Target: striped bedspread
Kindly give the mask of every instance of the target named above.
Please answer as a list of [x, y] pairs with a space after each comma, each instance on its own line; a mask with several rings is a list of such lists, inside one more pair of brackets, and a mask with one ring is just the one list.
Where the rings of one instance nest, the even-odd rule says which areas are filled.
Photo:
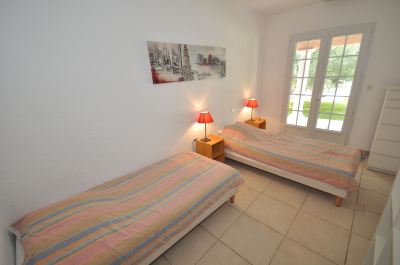
[[185, 228], [195, 219], [204, 212], [228, 191], [240, 185], [243, 181], [236, 170], [226, 165], [191, 152], [185, 152], [159, 162], [129, 175], [112, 180], [87, 191], [28, 214], [17, 222], [13, 226], [19, 233], [25, 254], [25, 264], [71, 264], [75, 265], [84, 264], [137, 264]]
[[354, 179], [361, 157], [361, 151], [347, 146], [325, 142], [308, 138], [291, 136], [283, 134], [272, 134], [243, 123], [236, 123], [225, 127], [221, 134], [224, 138], [226, 148], [244, 156], [266, 164], [273, 167], [300, 175], [318, 180], [339, 188], [351, 191], [357, 189], [357, 184]]

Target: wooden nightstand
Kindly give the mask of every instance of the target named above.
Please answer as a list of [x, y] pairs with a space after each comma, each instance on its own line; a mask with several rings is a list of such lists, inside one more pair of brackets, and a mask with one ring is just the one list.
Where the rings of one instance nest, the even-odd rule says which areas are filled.
[[224, 142], [223, 138], [213, 135], [208, 135], [208, 136], [211, 140], [212, 141], [204, 142], [199, 139], [196, 140], [196, 152], [209, 158], [222, 162], [224, 162]]
[[266, 119], [259, 118], [257, 119], [251, 120], [247, 120], [245, 123], [261, 129], [266, 129]]

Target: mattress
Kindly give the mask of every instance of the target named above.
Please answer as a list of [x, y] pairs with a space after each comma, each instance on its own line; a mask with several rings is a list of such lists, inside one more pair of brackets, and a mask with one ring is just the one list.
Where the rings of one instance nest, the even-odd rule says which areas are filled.
[[24, 251], [26, 264], [140, 264], [150, 256], [169, 242], [178, 234], [184, 231], [226, 194], [239, 186], [243, 181], [236, 170], [226, 165], [191, 152], [185, 152], [159, 162], [129, 175], [110, 181], [67, 199], [27, 214], [11, 227], [18, 235]]
[[227, 126], [222, 130], [221, 135], [225, 141], [225, 148], [239, 154], [276, 168], [323, 182], [343, 190], [352, 191], [357, 189], [357, 184], [354, 179], [356, 173], [361, 159], [361, 150], [346, 146], [302, 137], [298, 137], [282, 134], [267, 133], [252, 126], [242, 123], [238, 123]]

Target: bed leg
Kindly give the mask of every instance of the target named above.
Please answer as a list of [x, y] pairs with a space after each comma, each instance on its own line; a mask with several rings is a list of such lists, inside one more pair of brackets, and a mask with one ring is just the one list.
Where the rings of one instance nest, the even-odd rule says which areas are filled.
[[343, 199], [343, 198], [337, 196], [335, 200], [335, 205], [336, 207], [340, 207], [342, 205]]
[[234, 196], [230, 197], [229, 202], [230, 203], [232, 204], [235, 203], [235, 195], [232, 195]]

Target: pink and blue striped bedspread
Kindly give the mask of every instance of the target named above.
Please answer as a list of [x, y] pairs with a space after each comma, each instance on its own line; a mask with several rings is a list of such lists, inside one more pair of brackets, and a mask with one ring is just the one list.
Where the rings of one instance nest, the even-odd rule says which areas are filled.
[[76, 265], [83, 264], [138, 264], [177, 234], [189, 225], [227, 192], [239, 186], [243, 181], [236, 170], [226, 165], [191, 152], [185, 152], [159, 162], [129, 175], [115, 179], [72, 197], [35, 211], [28, 214], [13, 225], [14, 229], [18, 230], [25, 254], [25, 264], [29, 265], [72, 264]]
[[264, 131], [249, 125], [242, 123], [238, 123], [224, 127], [221, 134], [224, 138], [226, 148], [246, 157], [256, 160], [270, 166], [293, 173], [320, 181], [341, 189], [351, 191], [357, 189], [357, 184], [354, 179], [356, 173], [361, 159], [361, 150], [347, 146], [331, 143], [303, 137], [298, 137], [282, 134], [267, 133]]

